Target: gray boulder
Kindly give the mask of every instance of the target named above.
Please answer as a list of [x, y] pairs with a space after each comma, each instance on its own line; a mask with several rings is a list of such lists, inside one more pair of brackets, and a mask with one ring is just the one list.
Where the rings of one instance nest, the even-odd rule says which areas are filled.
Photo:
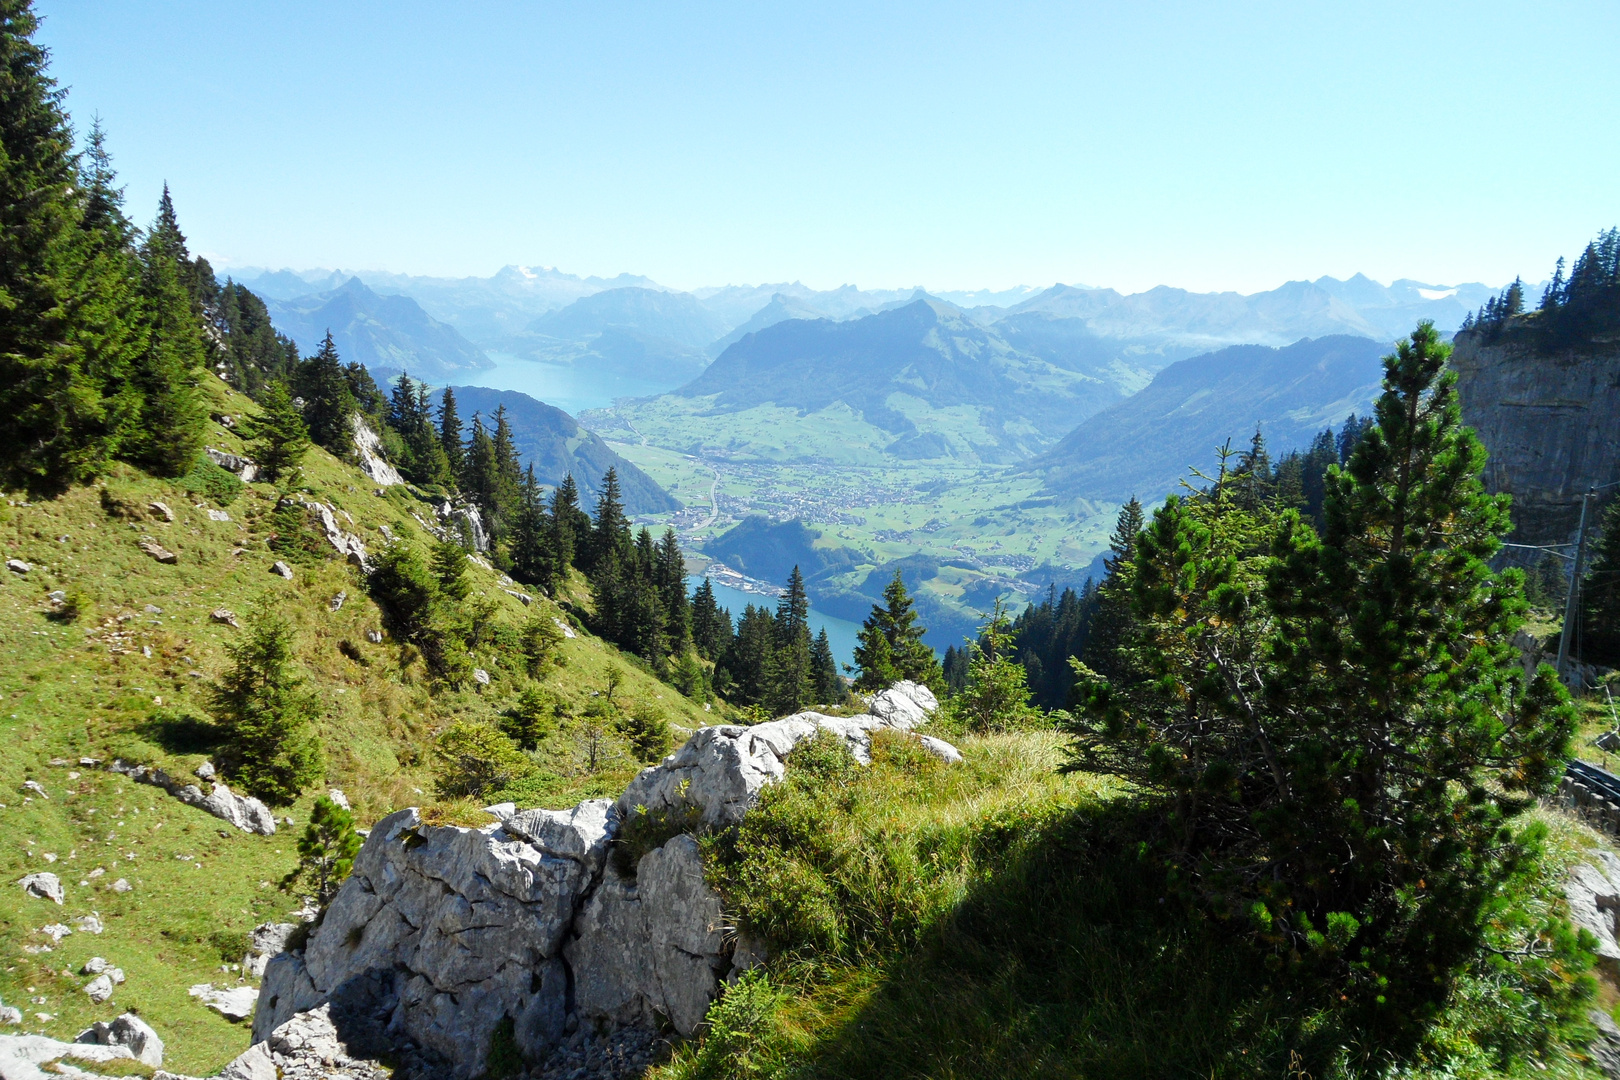
[[19, 883], [25, 892], [30, 896], [51, 901], [58, 905], [64, 904], [65, 895], [64, 888], [58, 876], [50, 872], [36, 872], [24, 876]]
[[127, 1048], [138, 1062], [155, 1068], [163, 1065], [164, 1043], [153, 1029], [135, 1014], [126, 1012], [110, 1022], [98, 1021], [79, 1034], [75, 1041], [81, 1044], [93, 1044], [105, 1046], [118, 1046]]
[[1565, 889], [1570, 908], [1571, 921], [1578, 927], [1589, 930], [1597, 940], [1596, 952], [1599, 966], [1605, 968], [1612, 976], [1620, 974], [1620, 901], [1620, 859], [1608, 851], [1598, 850], [1590, 857], [1595, 861], [1577, 863], [1571, 870]]
[[211, 794], [205, 796], [197, 785], [185, 783], [168, 775], [164, 770], [142, 765], [133, 765], [116, 758], [108, 768], [137, 782], [159, 787], [186, 804], [203, 810], [245, 831], [267, 836], [276, 833], [275, 817], [261, 800], [232, 793], [225, 783], [213, 782]]

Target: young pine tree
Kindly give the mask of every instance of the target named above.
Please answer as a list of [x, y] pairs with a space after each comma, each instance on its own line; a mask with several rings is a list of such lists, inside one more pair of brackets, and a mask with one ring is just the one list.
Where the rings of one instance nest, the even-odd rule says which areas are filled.
[[254, 437], [250, 451], [261, 472], [263, 479], [273, 483], [295, 485], [299, 476], [302, 462], [310, 446], [307, 428], [284, 383], [278, 380], [267, 385], [260, 403], [264, 416], [254, 425]]
[[297, 672], [294, 651], [295, 634], [290, 621], [270, 608], [261, 609], [250, 620], [243, 637], [227, 649], [232, 665], [212, 691], [213, 714], [226, 733], [221, 759], [227, 775], [252, 795], [274, 806], [288, 805], [324, 772], [322, 749], [312, 728], [319, 715], [319, 703]]
[[355, 828], [353, 814], [326, 796], [321, 796], [314, 803], [309, 821], [298, 843], [299, 864], [280, 883], [285, 890], [301, 884], [312, 893], [317, 905], [323, 909], [329, 904], [351, 872], [353, 863], [362, 845], [362, 840]]
[[976, 639], [969, 639], [967, 672], [964, 687], [949, 700], [950, 716], [967, 731], [977, 734], [1024, 729], [1041, 720], [1042, 712], [1032, 705], [1025, 666], [1014, 659], [1010, 621], [998, 599]]
[[1130, 594], [1139, 627], [1137, 661], [1155, 677], [1120, 685], [1082, 669], [1084, 712], [1076, 720], [1077, 765], [1124, 777], [1134, 783], [1157, 830], [1149, 847], [1185, 898], [1247, 930], [1255, 947], [1275, 953], [1301, 1002], [1332, 1011], [1339, 1030], [1321, 1044], [1374, 1046], [1385, 1063], [1407, 1059], [1447, 1000], [1455, 972], [1480, 960], [1500, 890], [1535, 859], [1535, 832], [1515, 835], [1511, 821], [1558, 783], [1575, 718], [1550, 666], [1527, 677], [1511, 639], [1525, 612], [1516, 570], [1498, 576], [1487, 566], [1508, 526], [1506, 497], [1486, 495], [1479, 479], [1485, 451], [1462, 423], [1445, 344], [1426, 322], [1385, 361], [1385, 391], [1344, 472], [1330, 475], [1322, 535], [1295, 513], [1244, 509], [1228, 487], [1166, 502], [1136, 543]]

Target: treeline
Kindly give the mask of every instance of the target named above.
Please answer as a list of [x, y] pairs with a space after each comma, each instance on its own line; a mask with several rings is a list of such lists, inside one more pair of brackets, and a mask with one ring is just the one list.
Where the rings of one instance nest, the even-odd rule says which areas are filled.
[[1459, 333], [1474, 332], [1490, 342], [1498, 338], [1511, 321], [1521, 316], [1532, 316], [1516, 324], [1525, 330], [1563, 342], [1578, 340], [1596, 329], [1611, 327], [1620, 319], [1620, 229], [1612, 228], [1599, 233], [1566, 272], [1566, 259], [1560, 258], [1534, 312], [1528, 309], [1523, 281], [1517, 278], [1501, 295], [1492, 298], [1477, 312], [1466, 317]]
[[[1111, 541], [1102, 584], [1088, 579], [1080, 590], [1052, 588], [1044, 600], [1030, 605], [1010, 623], [1008, 649], [1024, 670], [1035, 704], [1049, 710], [1070, 708], [1074, 675], [1069, 660], [1076, 657], [1100, 671], [1108, 668], [1108, 656], [1117, 641], [1117, 601], [1109, 602], [1107, 581], [1115, 567], [1132, 555], [1134, 539], [1144, 526], [1143, 508], [1134, 498], [1122, 508]], [[1258, 430], [1246, 450], [1227, 454], [1223, 462], [1223, 482], [1229, 485], [1234, 498], [1246, 509], [1296, 510], [1318, 530], [1323, 527], [1330, 472], [1344, 467], [1375, 421], [1351, 413], [1336, 432], [1329, 427], [1318, 434], [1305, 451], [1290, 451], [1274, 462]], [[972, 646], [947, 648], [944, 663], [944, 680], [949, 691], [955, 693], [967, 684]]]

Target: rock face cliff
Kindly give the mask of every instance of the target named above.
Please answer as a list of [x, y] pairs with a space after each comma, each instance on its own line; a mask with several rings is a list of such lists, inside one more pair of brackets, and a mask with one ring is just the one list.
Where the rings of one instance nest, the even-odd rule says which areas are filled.
[[[296, 1019], [324, 1008], [346, 1045], [388, 1045], [397, 1057], [421, 1062], [421, 1070], [465, 1080], [483, 1072], [493, 1043], [507, 1033], [525, 1058], [537, 1062], [586, 1037], [633, 1029], [653, 1033], [666, 1023], [682, 1036], [693, 1033], [728, 975], [751, 964], [758, 950], [725, 925], [720, 898], [705, 882], [698, 840], [689, 833], [674, 834], [629, 867], [608, 856], [621, 825], [636, 815], [676, 810], [662, 819], [701, 822], [695, 832], [739, 823], [764, 787], [785, 775], [784, 759], [798, 742], [824, 729], [844, 738], [857, 760], [867, 761], [872, 730], [908, 731], [937, 707], [931, 692], [903, 682], [875, 696], [866, 715], [838, 718], [807, 712], [751, 727], [718, 726], [699, 729], [678, 752], [640, 774], [617, 801], [595, 800], [561, 811], [490, 808], [500, 820], [484, 829], [425, 825], [415, 808], [398, 811], [377, 823], [338, 894], [302, 948], [277, 955], [266, 966], [252, 1035], [256, 1047]], [[961, 760], [954, 747], [926, 738], [923, 745], [946, 760]]]
[[[1573, 541], [1578, 523], [1581, 495], [1590, 488], [1620, 479], [1620, 334], [1595, 335], [1573, 345], [1550, 346], [1542, 336], [1515, 332], [1512, 323], [1492, 340], [1475, 331], [1458, 334], [1450, 363], [1459, 376], [1458, 391], [1465, 422], [1474, 428], [1490, 454], [1484, 474], [1488, 490], [1513, 495], [1514, 543], [1555, 544]], [[1535, 562], [1535, 553], [1509, 553], [1509, 562]]]

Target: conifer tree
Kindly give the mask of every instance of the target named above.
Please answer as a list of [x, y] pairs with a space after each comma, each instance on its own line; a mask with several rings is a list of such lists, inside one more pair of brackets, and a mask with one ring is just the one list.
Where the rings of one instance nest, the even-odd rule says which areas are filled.
[[346, 374], [329, 329], [316, 353], [301, 363], [294, 378], [293, 390], [304, 400], [303, 415], [313, 442], [342, 460], [352, 460], [355, 454], [353, 421], [358, 409]]
[[472, 499], [482, 515], [493, 542], [497, 539], [495, 526], [501, 486], [500, 471], [494, 442], [480, 415], [475, 413], [472, 422], [470, 435], [466, 448], [460, 486], [463, 493]]
[[997, 599], [977, 638], [968, 642], [968, 669], [963, 689], [951, 698], [948, 706], [953, 718], [971, 732], [978, 734], [1027, 728], [1041, 718], [1040, 710], [1031, 705], [1026, 668], [1013, 659], [1013, 635], [1001, 600]]
[[329, 904], [351, 872], [353, 863], [363, 843], [355, 827], [352, 813], [340, 806], [328, 796], [323, 795], [316, 800], [311, 810], [310, 819], [297, 845], [299, 860], [297, 867], [281, 882], [282, 887], [289, 889], [300, 882], [311, 891], [318, 906], [323, 908]]
[[777, 715], [786, 715], [800, 711], [809, 702], [816, 689], [812, 667], [811, 640], [808, 627], [808, 600], [799, 566], [795, 565], [786, 588], [779, 600], [775, 625], [775, 639], [767, 670], [767, 707]]
[[748, 604], [737, 623], [737, 631], [722, 661], [727, 677], [733, 686], [732, 697], [743, 704], [758, 704], [764, 701], [768, 691], [767, 674], [776, 639], [773, 614], [767, 607]]
[[624, 512], [616, 470], [610, 466], [603, 478], [590, 534], [588, 570], [612, 551], [627, 556], [632, 543], [629, 521]]
[[1121, 509], [1110, 542], [1111, 555], [1104, 561], [1105, 577], [1097, 592], [1097, 606], [1082, 657], [1089, 668], [1109, 679], [1123, 680], [1130, 667], [1125, 651], [1132, 641], [1137, 624], [1133, 611], [1131, 594], [1136, 546], [1144, 524], [1141, 503], [1133, 496]]
[[251, 452], [265, 480], [274, 483], [296, 484], [303, 459], [310, 446], [307, 428], [284, 383], [277, 380], [270, 383], [263, 394], [261, 405], [263, 416], [255, 425]]
[[555, 583], [555, 559], [551, 546], [553, 534], [544, 508], [542, 492], [531, 463], [526, 471], [519, 500], [519, 509], [510, 544], [510, 555], [513, 577], [522, 582], [551, 588]]
[[817, 704], [836, 705], [841, 703], [848, 694], [838, 672], [836, 660], [824, 625], [819, 630], [811, 646], [810, 663], [812, 694], [813, 699]]
[[440, 446], [446, 460], [452, 486], [466, 487], [462, 480], [466, 465], [462, 429], [453, 388], [446, 386], [443, 392], [439, 410], [438, 431]]
[[202, 448], [207, 414], [195, 382], [204, 374], [208, 351], [196, 302], [190, 288], [191, 266], [166, 185], [157, 219], [140, 248], [140, 295], [147, 325], [146, 348], [135, 358], [131, 374], [139, 410], [124, 441], [124, 454], [162, 475], [177, 476], [189, 470]]
[[884, 590], [884, 604], [875, 605], [858, 633], [855, 660], [860, 672], [855, 684], [857, 689], [870, 692], [883, 689], [895, 681], [907, 679], [943, 689], [942, 672], [934, 650], [922, 641], [927, 628], [915, 625], [918, 615], [898, 569], [890, 583]]
[[494, 450], [499, 482], [499, 510], [509, 516], [514, 512], [519, 491], [523, 481], [523, 473], [505, 404], [497, 406], [495, 417], [496, 424], [493, 436]]
[[213, 690], [213, 714], [227, 733], [221, 759], [227, 774], [250, 794], [274, 806], [288, 805], [324, 772], [322, 751], [312, 728], [319, 714], [318, 700], [304, 688], [304, 679], [295, 671], [293, 625], [272, 609], [262, 609], [251, 618], [243, 638], [226, 648], [232, 665]]
[[455, 539], [442, 539], [434, 545], [432, 557], [432, 571], [437, 582], [439, 595], [446, 601], [458, 603], [466, 599], [471, 590], [471, 584], [466, 577], [466, 550]]
[[732, 637], [731, 617], [728, 611], [720, 608], [716, 600], [710, 579], [706, 576], [693, 597], [691, 604], [691, 618], [693, 639], [700, 656], [707, 660], [718, 661], [724, 653]]
[[666, 618], [665, 631], [673, 653], [683, 653], [693, 637], [690, 604], [687, 597], [685, 562], [674, 528], [668, 527], [657, 545], [654, 581], [660, 595]]
[[101, 237], [108, 246], [121, 250], [130, 248], [136, 231], [133, 224], [124, 213], [123, 202], [124, 189], [116, 184], [117, 178], [106, 143], [106, 135], [98, 116], [92, 119], [92, 127], [87, 136], [80, 172], [80, 185], [85, 195], [82, 228]]
[[1142, 851], [1175, 871], [1169, 880], [1182, 897], [1249, 931], [1256, 946], [1274, 952], [1303, 1004], [1311, 995], [1343, 1016], [1355, 1039], [1399, 1062], [1411, 1054], [1452, 991], [1454, 974], [1478, 960], [1499, 892], [1536, 857], [1508, 825], [1558, 783], [1575, 715], [1550, 666], [1527, 677], [1511, 639], [1524, 610], [1515, 570], [1498, 577], [1487, 566], [1508, 526], [1506, 497], [1486, 495], [1479, 480], [1485, 452], [1461, 420], [1447, 348], [1425, 322], [1385, 360], [1385, 392], [1345, 471], [1330, 474], [1323, 534], [1292, 512], [1248, 511], [1221, 485], [1194, 497], [1169, 499], [1137, 541], [1130, 574], [1141, 666], [1155, 677], [1121, 685], [1082, 669], [1084, 710], [1076, 722], [1077, 766], [1130, 778], [1158, 826]]

